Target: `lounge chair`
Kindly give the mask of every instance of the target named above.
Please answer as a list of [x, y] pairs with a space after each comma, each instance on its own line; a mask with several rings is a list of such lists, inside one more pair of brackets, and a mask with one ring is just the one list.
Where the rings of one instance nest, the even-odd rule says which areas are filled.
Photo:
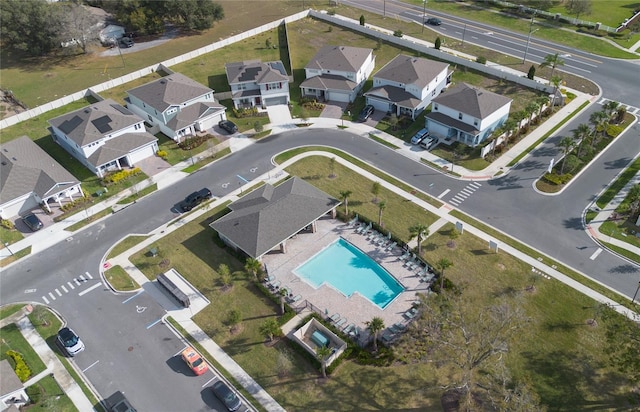
[[393, 332], [389, 330], [385, 330], [382, 334], [381, 339], [383, 343], [388, 344], [393, 342], [397, 337]]
[[333, 314], [330, 318], [331, 321], [336, 322], [341, 318], [341, 317], [339, 313], [334, 313], [336, 314]]
[[344, 325], [345, 323], [346, 325], [347, 319], [345, 318], [341, 318], [340, 320], [335, 323], [337, 327], [340, 327]]
[[290, 299], [290, 303], [297, 303], [300, 299], [301, 301], [302, 296], [299, 294]]
[[348, 335], [349, 335], [354, 328], [355, 330], [355, 325], [354, 323], [350, 323], [342, 332]]
[[363, 232], [363, 231], [366, 227], [367, 226], [363, 223], [362, 223], [355, 229], [355, 233], [359, 234]]
[[389, 328], [395, 333], [400, 333], [405, 331], [406, 330], [406, 326], [400, 323], [395, 323]]
[[411, 319], [415, 318], [418, 312], [416, 308], [412, 308], [406, 312], [405, 311], [404, 315], [407, 319]]
[[349, 332], [349, 336], [353, 338], [357, 338], [359, 336], [360, 332], [359, 328], [356, 326]]
[[392, 251], [393, 249], [397, 244], [398, 243], [394, 241], [392, 244], [388, 245], [385, 249], [387, 251]]
[[264, 281], [268, 283], [274, 281], [275, 279], [276, 278], [272, 275], [269, 275], [264, 278]]
[[269, 282], [268, 286], [272, 289], [277, 289], [281, 285], [281, 281], [277, 280], [272, 280], [274, 281]]

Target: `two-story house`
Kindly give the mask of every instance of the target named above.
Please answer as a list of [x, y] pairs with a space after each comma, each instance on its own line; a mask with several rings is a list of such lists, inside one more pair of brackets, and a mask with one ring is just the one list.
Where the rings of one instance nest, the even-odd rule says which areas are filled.
[[158, 149], [157, 138], [146, 131], [143, 119], [111, 99], [107, 99], [91, 105], [49, 120], [51, 134], [54, 140], [95, 174], [101, 177], [109, 170], [120, 170], [124, 167], [134, 167], [135, 163], [155, 154]]
[[438, 95], [448, 83], [450, 79], [448, 72], [448, 64], [405, 55], [398, 55], [377, 72], [373, 77], [373, 87], [365, 93], [366, 103], [372, 105], [375, 109], [388, 113], [394, 113], [398, 116], [403, 115], [409, 116], [412, 120], [430, 104], [432, 99]]
[[346, 46], [323, 46], [305, 67], [305, 79], [300, 86], [303, 97], [313, 97], [317, 99], [326, 101], [331, 100], [341, 102], [353, 102], [367, 79], [371, 74], [375, 66], [375, 57], [372, 49]]
[[425, 116], [426, 127], [432, 136], [437, 137], [446, 144], [456, 141], [472, 146], [476, 146], [488, 138], [495, 129], [503, 124], [508, 117], [512, 99], [497, 94], [477, 87], [462, 83], [434, 98], [432, 102], [432, 111]]
[[225, 65], [227, 79], [231, 89], [233, 102], [236, 109], [241, 108], [248, 108], [258, 106], [265, 108], [269, 106], [281, 104], [288, 104], [290, 100], [289, 89], [289, 78], [281, 61], [274, 61], [263, 63], [258, 60], [229, 63]]
[[194, 135], [197, 131], [205, 131], [211, 128], [221, 120], [226, 120], [225, 107], [215, 101], [213, 90], [179, 73], [174, 73], [149, 83], [127, 91], [127, 108], [141, 117], [151, 124], [158, 127], [160, 131], [177, 142], [183, 141], [186, 136]]

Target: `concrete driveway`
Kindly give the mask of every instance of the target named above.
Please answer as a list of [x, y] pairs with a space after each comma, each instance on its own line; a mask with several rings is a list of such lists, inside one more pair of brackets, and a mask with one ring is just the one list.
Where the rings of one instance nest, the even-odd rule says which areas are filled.
[[325, 107], [321, 113], [320, 117], [340, 119], [342, 115], [346, 109], [347, 103], [331, 101], [325, 102]]
[[280, 125], [293, 123], [290, 111], [288, 105], [275, 105], [267, 107], [267, 112], [269, 117], [270, 123]]

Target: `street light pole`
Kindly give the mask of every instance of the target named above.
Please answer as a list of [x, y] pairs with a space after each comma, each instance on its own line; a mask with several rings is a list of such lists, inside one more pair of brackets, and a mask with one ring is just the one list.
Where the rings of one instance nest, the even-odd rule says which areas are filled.
[[464, 46], [464, 41], [465, 37], [466, 29], [467, 24], [465, 23], [463, 31], [462, 40], [462, 44], [460, 45]]
[[635, 301], [635, 299], [637, 295], [639, 290], [640, 290], [640, 280], [638, 283], [638, 286], [636, 290], [632, 299], [632, 305]]
[[535, 12], [532, 16], [530, 24], [530, 28], [527, 40], [527, 42], [523, 59], [522, 63], [523, 65], [526, 61], [526, 59], [530, 42], [531, 37], [532, 33], [539, 30], [540, 29], [533, 30], [533, 26], [535, 14]]
[[422, 34], [424, 31], [424, 25], [426, 14], [426, 6], [427, 0], [423, 0], [423, 11], [422, 28]]

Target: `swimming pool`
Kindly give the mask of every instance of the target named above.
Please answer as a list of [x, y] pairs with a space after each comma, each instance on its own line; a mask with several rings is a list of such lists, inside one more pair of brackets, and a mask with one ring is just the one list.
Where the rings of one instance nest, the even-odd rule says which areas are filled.
[[318, 253], [294, 270], [294, 273], [317, 289], [325, 282], [348, 297], [357, 292], [378, 306], [383, 309], [397, 296], [401, 293], [404, 289], [388, 272], [367, 255], [344, 239], [340, 238]]

